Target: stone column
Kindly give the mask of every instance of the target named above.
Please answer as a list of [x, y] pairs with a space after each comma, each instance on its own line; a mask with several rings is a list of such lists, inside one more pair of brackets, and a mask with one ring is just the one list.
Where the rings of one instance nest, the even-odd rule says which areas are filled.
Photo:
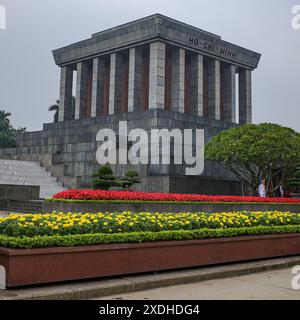
[[75, 119], [79, 119], [87, 117], [86, 116], [87, 111], [88, 95], [88, 91], [89, 73], [90, 69], [89, 67], [89, 63], [85, 61], [77, 63], [77, 75], [76, 92], [76, 96], [75, 115]]
[[212, 119], [220, 120], [220, 61], [216, 60], [212, 60], [207, 63], [207, 82], [208, 110], [208, 117]]
[[236, 122], [236, 66], [228, 64], [225, 64], [222, 70], [223, 70], [223, 109], [224, 111], [223, 116], [223, 120], [226, 121], [234, 123]]
[[203, 117], [203, 56], [200, 54], [193, 54], [191, 57], [191, 83], [190, 87], [191, 93], [191, 99], [190, 110], [193, 115]]
[[150, 60], [149, 83], [149, 109], [164, 109], [165, 105], [165, 61], [166, 47], [164, 43], [160, 42], [154, 42], [150, 44]]
[[142, 70], [143, 66], [142, 64], [143, 60], [142, 55], [142, 49], [137, 47], [129, 49], [129, 69], [128, 92], [128, 112], [132, 112], [138, 110], [142, 108], [141, 93], [142, 95]]
[[181, 48], [175, 48], [173, 49], [172, 58], [172, 77], [171, 102], [172, 110], [178, 112], [184, 112], [185, 84], [185, 50]]
[[239, 72], [239, 123], [242, 124], [251, 123], [252, 121], [252, 92], [251, 75], [251, 71], [246, 69], [241, 69]]
[[122, 56], [120, 53], [116, 52], [111, 54], [110, 59], [110, 76], [109, 97], [109, 114], [113, 114], [121, 112], [122, 93]]
[[103, 111], [104, 99], [104, 89], [105, 67], [105, 60], [102, 58], [98, 57], [93, 59], [93, 70], [92, 91], [91, 116], [92, 117], [97, 117], [101, 115], [102, 115]]
[[61, 69], [60, 90], [60, 100], [59, 115], [59, 119], [60, 123], [62, 121], [71, 120], [73, 116], [72, 103], [72, 98], [73, 76], [73, 68], [70, 66], [62, 66]]

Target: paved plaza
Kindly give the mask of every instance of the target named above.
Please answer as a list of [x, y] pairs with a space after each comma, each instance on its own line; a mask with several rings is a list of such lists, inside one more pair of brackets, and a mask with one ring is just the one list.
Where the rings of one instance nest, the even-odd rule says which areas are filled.
[[279, 270], [275, 270], [234, 277], [213, 280], [202, 282], [167, 287], [144, 291], [106, 297], [100, 299], [127, 299], [138, 300], [142, 299], [151, 300], [162, 300], [166, 299], [175, 300], [185, 300], [189, 299], [194, 300], [238, 300], [242, 299], [251, 300], [300, 300], [300, 290], [294, 290], [291, 285], [292, 277], [291, 268]]

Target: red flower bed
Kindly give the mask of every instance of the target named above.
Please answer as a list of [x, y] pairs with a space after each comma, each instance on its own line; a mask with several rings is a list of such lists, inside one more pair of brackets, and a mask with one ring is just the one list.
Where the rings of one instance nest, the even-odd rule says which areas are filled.
[[260, 202], [283, 203], [300, 203], [300, 199], [286, 198], [263, 198], [259, 197], [237, 196], [216, 196], [193, 194], [178, 194], [156, 193], [137, 192], [127, 191], [116, 191], [94, 190], [69, 190], [62, 192], [58, 193], [53, 196], [54, 199], [63, 199], [86, 200], [127, 200], [158, 201], [196, 202]]

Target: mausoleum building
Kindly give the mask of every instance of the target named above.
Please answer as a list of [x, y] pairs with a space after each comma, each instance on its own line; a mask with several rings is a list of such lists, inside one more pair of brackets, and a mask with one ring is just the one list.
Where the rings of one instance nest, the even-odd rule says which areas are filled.
[[[58, 123], [44, 124], [43, 131], [26, 133], [18, 136], [16, 149], [0, 150], [0, 157], [40, 161], [69, 188], [89, 187], [91, 183], [91, 176], [99, 166], [96, 161], [96, 151], [99, 144], [96, 140], [96, 134], [102, 128], [117, 128], [119, 121], [128, 121], [129, 128], [142, 128], [146, 130], [153, 128], [197, 128], [204, 129], [206, 142], [221, 131], [240, 124], [252, 123], [252, 72], [257, 68], [260, 58], [260, 54], [225, 41], [221, 37], [159, 14], [150, 16], [94, 34], [88, 39], [53, 51], [55, 62], [60, 67], [60, 106]], [[142, 177], [142, 183], [138, 188], [147, 191], [219, 193], [236, 194], [240, 193], [240, 184], [232, 173], [218, 163], [206, 161], [203, 176], [186, 176], [179, 165], [140, 165], [136, 167]], [[116, 175], [122, 175], [130, 165], [118, 165], [114, 166]]]

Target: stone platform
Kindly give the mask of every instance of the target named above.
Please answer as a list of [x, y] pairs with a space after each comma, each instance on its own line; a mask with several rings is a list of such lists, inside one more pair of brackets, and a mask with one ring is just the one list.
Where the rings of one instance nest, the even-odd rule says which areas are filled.
[[[141, 128], [148, 130], [155, 128], [204, 129], [206, 142], [212, 137], [225, 129], [235, 126], [235, 124], [205, 118], [195, 117], [191, 115], [165, 110], [148, 110], [139, 112], [110, 115], [97, 118], [92, 118], [73, 120], [49, 124], [44, 124], [43, 131], [24, 133], [17, 137], [18, 148], [0, 150], [0, 158], [36, 161], [40, 162], [45, 167], [68, 188], [82, 188], [91, 187], [92, 174], [100, 167], [96, 160], [96, 152], [101, 143], [96, 141], [97, 132], [101, 129], [110, 128], [117, 132], [120, 121], [128, 120], [128, 130], [135, 128]], [[195, 193], [216, 194], [241, 194], [240, 184], [233, 174], [221, 164], [210, 161], [205, 161], [205, 168], [202, 176], [185, 176], [185, 165], [179, 165], [116, 165], [112, 167], [116, 176], [123, 176], [125, 171], [132, 168], [138, 171], [141, 177], [142, 183], [137, 186], [137, 190], [153, 192]]]

